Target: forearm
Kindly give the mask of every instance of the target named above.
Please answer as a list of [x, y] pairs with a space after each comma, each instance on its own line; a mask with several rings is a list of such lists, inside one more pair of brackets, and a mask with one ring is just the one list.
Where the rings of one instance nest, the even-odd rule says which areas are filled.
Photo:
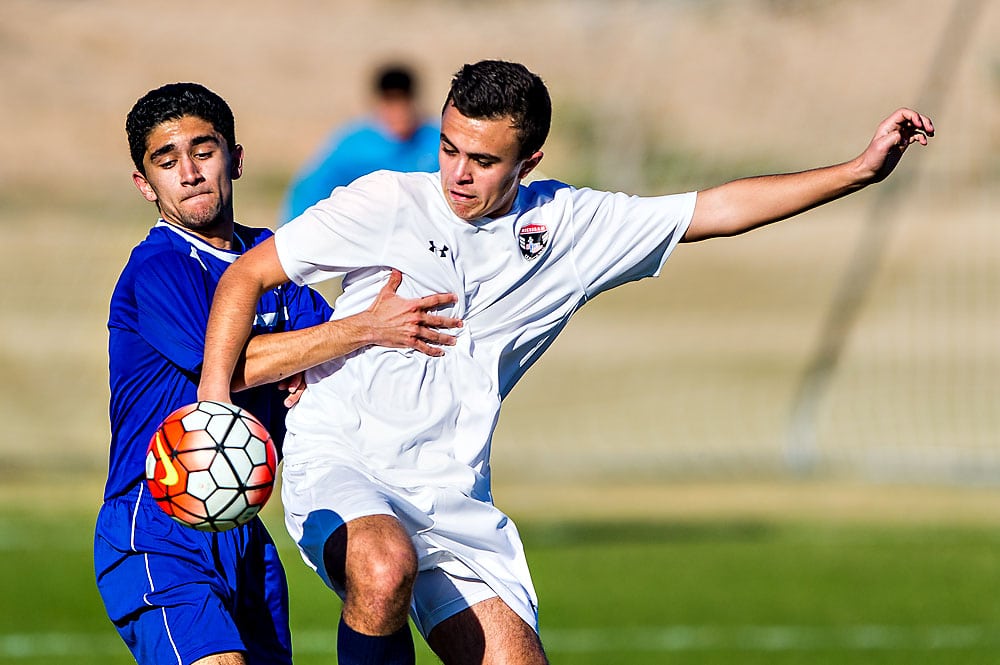
[[246, 349], [244, 361], [233, 381], [233, 390], [238, 390], [263, 384], [277, 382], [291, 375], [308, 369], [328, 360], [346, 355], [372, 343], [372, 327], [368, 321], [370, 315], [366, 312], [342, 319], [321, 324], [300, 330], [256, 336], [250, 339]]
[[833, 166], [798, 173], [741, 179], [698, 193], [694, 214], [683, 241], [692, 241], [715, 237], [736, 235], [792, 216], [851, 193], [887, 177], [895, 168], [908, 146], [914, 143], [925, 145], [934, 133], [934, 126], [930, 119], [910, 109], [900, 108], [881, 122], [867, 148], [856, 159]]
[[694, 241], [708, 238], [737, 235], [765, 225], [785, 219], [863, 188], [872, 180], [872, 174], [863, 172], [856, 159], [842, 164], [796, 173], [753, 177], [736, 180], [698, 193], [694, 217], [683, 240]]
[[[257, 302], [266, 288], [258, 281], [249, 279], [241, 273], [239, 260], [224, 273], [217, 286], [205, 334], [205, 348], [198, 394], [199, 399], [205, 400], [230, 401], [231, 385], [238, 366], [243, 371], [242, 355], [251, 331]], [[245, 382], [242, 376], [235, 381], [235, 388], [243, 388]]]

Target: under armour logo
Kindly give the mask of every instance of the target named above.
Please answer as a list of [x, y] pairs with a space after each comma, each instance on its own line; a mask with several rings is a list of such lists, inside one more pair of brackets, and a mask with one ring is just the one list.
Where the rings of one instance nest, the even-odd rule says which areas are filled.
[[429, 243], [429, 251], [434, 252], [438, 252], [440, 257], [442, 258], [446, 257], [448, 252], [450, 251], [448, 247], [444, 244], [441, 248], [436, 246], [432, 239]]

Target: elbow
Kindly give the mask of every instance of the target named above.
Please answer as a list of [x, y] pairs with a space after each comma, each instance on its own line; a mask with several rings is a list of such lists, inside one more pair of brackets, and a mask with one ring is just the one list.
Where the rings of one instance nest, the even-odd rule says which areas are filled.
[[746, 220], [733, 215], [729, 215], [724, 211], [715, 210], [710, 214], [704, 211], [700, 214], [696, 212], [682, 238], [682, 242], [695, 242], [715, 238], [736, 236], [755, 227], [747, 225]]

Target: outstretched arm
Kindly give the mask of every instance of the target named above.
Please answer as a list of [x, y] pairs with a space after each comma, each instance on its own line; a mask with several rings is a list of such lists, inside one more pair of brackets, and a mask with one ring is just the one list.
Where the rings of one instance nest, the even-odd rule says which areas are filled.
[[888, 176], [896, 166], [909, 145], [915, 142], [926, 145], [935, 128], [930, 119], [910, 109], [903, 108], [896, 111], [879, 125], [873, 138], [865, 151], [853, 160], [837, 165], [789, 174], [763, 176], [740, 179], [698, 193], [694, 214], [683, 240], [689, 242], [715, 237], [736, 235], [792, 216], [859, 190]]
[[413, 300], [401, 298], [394, 293], [401, 281], [400, 272], [393, 271], [388, 282], [368, 311], [301, 330], [253, 337], [247, 344], [257, 301], [264, 292], [289, 280], [278, 260], [273, 241], [269, 239], [240, 257], [222, 276], [216, 290], [205, 338], [205, 352], [198, 395], [201, 400], [230, 401], [230, 390], [278, 381], [300, 371], [369, 345], [412, 348], [436, 357], [444, 352], [438, 345], [452, 345], [455, 338], [439, 329], [461, 327], [461, 320], [434, 314], [433, 309], [456, 301], [454, 294], [436, 294]]

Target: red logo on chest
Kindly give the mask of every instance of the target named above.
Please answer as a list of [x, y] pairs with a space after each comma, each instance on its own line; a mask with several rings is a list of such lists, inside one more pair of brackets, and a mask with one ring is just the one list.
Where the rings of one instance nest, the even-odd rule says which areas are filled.
[[518, 232], [518, 242], [521, 253], [525, 259], [531, 260], [540, 255], [547, 245], [549, 234], [547, 227], [539, 224], [530, 224], [521, 228]]

